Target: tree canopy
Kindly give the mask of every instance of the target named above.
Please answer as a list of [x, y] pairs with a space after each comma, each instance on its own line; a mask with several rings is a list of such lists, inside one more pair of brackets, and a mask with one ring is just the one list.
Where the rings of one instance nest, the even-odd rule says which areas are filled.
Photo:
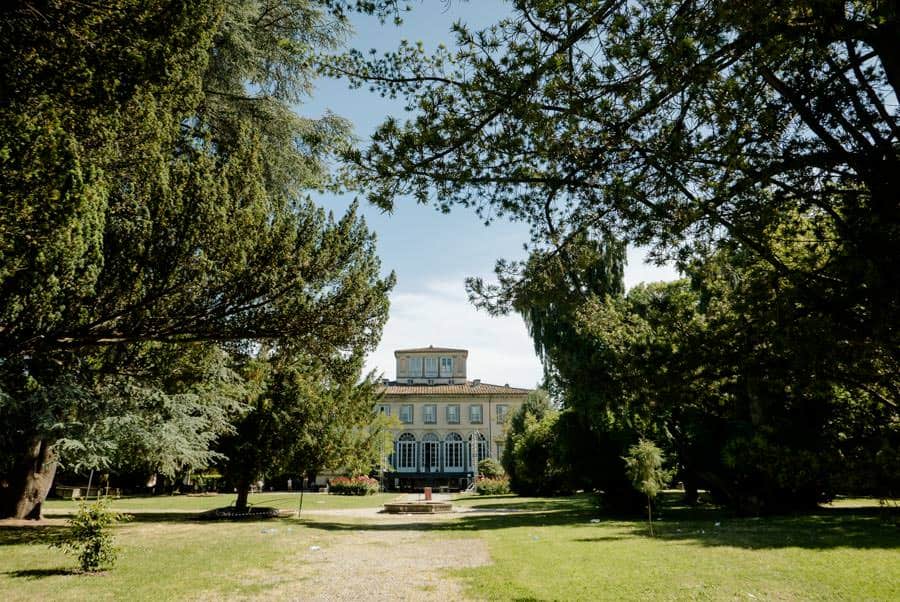
[[360, 380], [362, 354], [356, 354], [347, 358], [333, 358], [328, 362], [302, 354], [280, 354], [276, 351], [248, 361], [244, 369], [254, 388], [249, 400], [249, 412], [235, 423], [234, 432], [223, 438], [216, 447], [222, 453], [224, 474], [238, 491], [237, 508], [246, 508], [250, 486], [258, 480], [282, 474], [314, 475], [325, 469], [346, 470], [356, 476], [369, 473], [383, 455], [383, 424], [379, 424], [375, 406], [382, 393], [372, 374]]
[[[740, 510], [755, 512], [806, 507], [827, 495], [838, 479], [853, 480], [841, 467], [852, 464], [868, 475], [885, 474], [877, 458], [895, 458], [900, 365], [900, 282], [894, 263], [900, 240], [900, 115], [896, 101], [900, 87], [900, 8], [896, 2], [724, 2], [593, 0], [516, 0], [509, 17], [478, 31], [456, 23], [454, 46], [427, 53], [422, 45], [407, 42], [388, 55], [345, 53], [325, 61], [325, 71], [406, 101], [410, 119], [386, 118], [365, 150], [346, 153], [371, 200], [387, 208], [407, 195], [445, 210], [471, 207], [487, 222], [500, 217], [527, 222], [531, 228], [530, 257], [520, 264], [498, 262], [498, 287], [474, 279], [468, 284], [475, 303], [492, 311], [522, 313], [547, 370], [549, 387], [564, 408], [555, 427], [573, 447], [570, 462], [592, 458], [574, 472], [608, 494], [622, 491], [625, 474], [615, 463], [639, 437], [659, 441], [678, 463], [681, 478], [694, 490], [699, 479]], [[674, 261], [690, 281], [641, 287], [624, 295], [621, 284], [621, 244], [649, 245], [653, 259]], [[894, 481], [869, 477], [869, 487]]]
[[[46, 493], [45, 466], [55, 466], [54, 443], [64, 439], [71, 451], [85, 445], [74, 433], [88, 416], [109, 418], [114, 409], [134, 409], [133, 427], [149, 435], [138, 416], [149, 414], [196, 426], [204, 414], [210, 423], [179, 432], [194, 437], [178, 454], [203, 448], [223, 429], [221, 416], [200, 401], [190, 379], [178, 382], [160, 360], [159, 346], [166, 346], [170, 361], [206, 345], [204, 353], [246, 351], [268, 340], [325, 360], [341, 352], [358, 353], [375, 345], [385, 321], [393, 276], [382, 277], [372, 235], [354, 207], [337, 217], [312, 204], [306, 191], [336, 185], [328, 166], [337, 151], [350, 143], [349, 124], [332, 114], [306, 119], [292, 108], [310, 91], [313, 56], [338, 47], [349, 31], [345, 13], [356, 3], [291, 0], [227, 3], [117, 0], [103, 3], [19, 2], [7, 8], [0, 29], [4, 39], [0, 120], [0, 290], [0, 415], [14, 427], [5, 442], [1, 513], [28, 514]], [[162, 465], [174, 461], [168, 451], [147, 449]], [[360, 4], [362, 10], [390, 10], [391, 2]], [[206, 396], [225, 406], [234, 402], [227, 394]]]
[[[828, 315], [841, 334], [834, 339], [849, 355], [861, 348], [884, 364], [878, 370], [898, 373], [898, 275], [892, 264], [899, 252], [900, 205], [897, 201], [900, 121], [895, 100], [900, 88], [900, 16], [896, 2], [716, 2], [589, 0], [573, 2], [524, 0], [511, 3], [512, 16], [477, 32], [457, 23], [455, 46], [430, 53], [410, 42], [382, 58], [352, 52], [329, 61], [329, 72], [406, 100], [414, 115], [409, 121], [385, 120], [364, 152], [350, 153], [373, 201], [388, 207], [405, 193], [448, 210], [454, 206], [474, 207], [483, 216], [505, 216], [530, 223], [537, 248], [562, 245], [581, 232], [611, 233], [620, 239], [653, 246], [656, 258], [686, 261], [711, 254], [722, 241], [733, 241], [767, 262], [801, 294], [803, 303]], [[798, 262], [781, 246], [785, 240], [821, 256], [818, 262]], [[897, 403], [897, 389], [892, 383], [890, 396]]]

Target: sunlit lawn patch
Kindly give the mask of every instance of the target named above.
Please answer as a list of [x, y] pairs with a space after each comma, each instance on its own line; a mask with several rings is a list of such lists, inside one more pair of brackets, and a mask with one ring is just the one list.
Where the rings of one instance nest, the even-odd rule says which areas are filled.
[[500, 498], [491, 500], [471, 498], [458, 502], [476, 508], [506, 507], [532, 510], [547, 506], [563, 510], [555, 513], [520, 513], [479, 519], [478, 534], [487, 540], [494, 564], [457, 573], [468, 582], [471, 594], [491, 599], [589, 600], [600, 599], [788, 599], [900, 600], [900, 531], [892, 521], [886, 521], [871, 500], [865, 508], [826, 508], [817, 514], [795, 517], [737, 518], [716, 509], [693, 509], [670, 505], [664, 508], [656, 527], [658, 538], [649, 538], [645, 522], [607, 518], [593, 511], [587, 495], [556, 500]]
[[[115, 499], [111, 507], [117, 511], [133, 513], [136, 521], [115, 529], [116, 543], [120, 548], [119, 561], [114, 569], [97, 576], [76, 574], [73, 561], [58, 550], [48, 548], [46, 542], [64, 528], [61, 520], [77, 508], [77, 501], [51, 501], [46, 505], [45, 516], [55, 524], [39, 527], [0, 527], [0, 600], [39, 599], [168, 599], [193, 596], [204, 591], [218, 597], [253, 593], [276, 577], [284, 578], [287, 560], [307, 552], [311, 546], [326, 546], [330, 536], [327, 532], [307, 527], [307, 518], [268, 521], [203, 523], [193, 520], [199, 512], [232, 503], [234, 495], [213, 496], [164, 496]], [[396, 498], [396, 494], [380, 494], [365, 497], [304, 494], [303, 511], [378, 507], [385, 501]], [[299, 503], [299, 493], [274, 492], [251, 495], [251, 503], [297, 510]]]
[[[128, 497], [112, 500], [111, 509], [121, 512], [172, 513], [193, 514], [220, 507], [232, 505], [236, 497], [233, 493], [204, 496], [191, 496], [183, 495], [142, 497]], [[316, 493], [304, 493], [303, 498], [303, 511], [379, 507], [386, 501], [396, 498], [397, 494], [386, 493], [367, 496], [340, 496]], [[295, 492], [276, 492], [252, 493], [248, 502], [253, 506], [266, 506], [297, 510], [300, 503], [300, 494]], [[62, 500], [51, 500], [45, 504], [45, 516], [50, 517], [73, 512], [77, 507], [78, 501]]]
[[[870, 501], [845, 501], [810, 515], [753, 519], [736, 517], [715, 508], [693, 509], [676, 505], [670, 496], [655, 527], [659, 537], [649, 538], [644, 521], [601, 516], [591, 495], [557, 499], [492, 496], [458, 498], [455, 505], [482, 511], [432, 521], [336, 514], [308, 514], [304, 518], [240, 523], [201, 523], [188, 518], [203, 510], [227, 504], [232, 496], [133, 498], [116, 501], [115, 508], [135, 514], [138, 520], [114, 529], [121, 552], [117, 568], [98, 576], [76, 574], [72, 560], [45, 543], [60, 526], [0, 528], [0, 600], [86, 599], [162, 599], [247, 597], [289, 591], [301, 596], [322, 566], [312, 550], [340, 548], [352, 554], [362, 545], [384, 550], [385, 566], [390, 566], [391, 546], [399, 538], [418, 542], [424, 555], [448, 545], [488, 549], [491, 562], [483, 566], [438, 571], [443, 577], [462, 579], [470, 597], [496, 600], [527, 599], [548, 600], [797, 599], [900, 600], [900, 530]], [[376, 507], [394, 494], [363, 497], [304, 495], [304, 510]], [[259, 494], [252, 503], [296, 509], [297, 494]], [[74, 505], [70, 502], [52, 502], [46, 514], [62, 518]], [[405, 567], [398, 565], [390, 568], [401, 576]]]

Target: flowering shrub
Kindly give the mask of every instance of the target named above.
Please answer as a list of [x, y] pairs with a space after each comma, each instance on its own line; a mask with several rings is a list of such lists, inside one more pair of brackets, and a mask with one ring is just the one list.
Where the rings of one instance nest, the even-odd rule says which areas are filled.
[[479, 495], [497, 495], [510, 493], [509, 480], [506, 476], [491, 478], [480, 476], [476, 481], [476, 490]]
[[329, 487], [329, 493], [339, 495], [369, 495], [377, 493], [379, 489], [379, 484], [378, 480], [367, 476], [358, 476], [354, 477], [337, 477], [330, 480]]

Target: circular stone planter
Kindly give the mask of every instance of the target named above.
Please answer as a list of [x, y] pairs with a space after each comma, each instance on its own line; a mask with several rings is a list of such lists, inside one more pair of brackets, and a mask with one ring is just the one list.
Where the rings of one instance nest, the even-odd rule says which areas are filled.
[[259, 520], [290, 517], [295, 515], [297, 511], [291, 510], [283, 510], [271, 507], [252, 507], [245, 510], [238, 510], [233, 507], [223, 507], [206, 511], [199, 515], [199, 520], [225, 520], [229, 521], [248, 520]]
[[384, 512], [394, 514], [419, 513], [424, 514], [428, 514], [448, 512], [452, 512], [452, 504], [448, 502], [436, 501], [410, 501], [408, 502], [396, 502], [384, 504]]

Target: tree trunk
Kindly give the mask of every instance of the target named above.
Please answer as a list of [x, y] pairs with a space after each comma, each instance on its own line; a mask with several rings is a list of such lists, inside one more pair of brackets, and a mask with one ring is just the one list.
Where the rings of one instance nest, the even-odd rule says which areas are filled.
[[42, 439], [32, 439], [27, 446], [25, 451], [10, 472], [6, 481], [0, 484], [0, 518], [11, 518], [39, 520], [41, 517], [42, 505], [48, 494], [53, 482], [58, 464], [49, 443]]
[[236, 484], [237, 496], [235, 506], [237, 510], [246, 511], [248, 508], [248, 499], [251, 485], [249, 481], [245, 481], [241, 480]]
[[652, 501], [649, 495], [647, 497], [648, 517], [648, 521], [650, 536], [653, 537], [654, 535], [652, 523]]
[[689, 505], [697, 505], [699, 501], [699, 490], [696, 477], [692, 475], [686, 475], [683, 480], [684, 486], [684, 502]]

